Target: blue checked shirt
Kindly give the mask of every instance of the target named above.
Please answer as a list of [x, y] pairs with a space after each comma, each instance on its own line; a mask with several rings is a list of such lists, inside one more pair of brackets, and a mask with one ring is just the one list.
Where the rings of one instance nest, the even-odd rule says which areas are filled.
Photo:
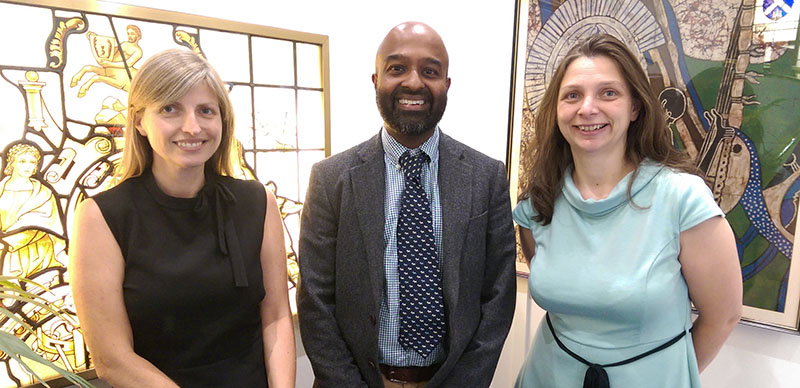
[[[404, 175], [399, 163], [400, 156], [408, 149], [391, 137], [384, 128], [380, 131], [385, 157], [386, 190], [385, 203], [384, 263], [386, 280], [379, 313], [378, 328], [380, 363], [399, 367], [416, 366], [426, 366], [442, 362], [447, 355], [441, 342], [428, 357], [424, 358], [414, 351], [403, 348], [398, 341], [400, 324], [399, 311], [399, 284], [397, 238], [396, 233], [402, 194], [404, 187]], [[430, 163], [421, 170], [421, 183], [429, 199], [433, 221], [434, 236], [439, 262], [440, 272], [442, 268], [442, 222], [438, 181], [439, 128], [437, 127], [430, 138], [412, 153], [425, 152], [430, 158]]]

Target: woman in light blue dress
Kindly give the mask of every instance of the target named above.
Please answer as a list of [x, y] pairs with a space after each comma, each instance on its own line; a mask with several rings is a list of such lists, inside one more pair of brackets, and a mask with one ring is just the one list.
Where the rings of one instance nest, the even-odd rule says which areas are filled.
[[[623, 43], [609, 35], [595, 35], [573, 46], [556, 70], [536, 114], [534, 144], [525, 156], [531, 169], [521, 199], [514, 211], [524, 254], [530, 261], [529, 289], [535, 302], [548, 312], [537, 330], [532, 349], [518, 377], [517, 388], [598, 387], [661, 387], [666, 388], [699, 387], [699, 373], [712, 361], [741, 315], [742, 280], [733, 233], [702, 178], [690, 173], [695, 169], [686, 155], [674, 150], [662, 110], [637, 59]], [[699, 313], [692, 323], [691, 302]]]

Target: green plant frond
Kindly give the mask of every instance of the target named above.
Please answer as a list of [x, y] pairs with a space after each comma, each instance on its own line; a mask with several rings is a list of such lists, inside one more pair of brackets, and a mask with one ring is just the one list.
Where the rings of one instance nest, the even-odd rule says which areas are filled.
[[46, 286], [24, 277], [0, 276], [0, 284], [5, 285], [11, 289], [15, 289], [15, 292], [27, 292], [21, 286], [22, 283], [26, 283], [49, 293], [53, 292]]
[[[52, 302], [47, 299], [43, 296], [22, 288], [19, 283], [26, 283], [34, 286], [49, 294], [54, 295], [48, 287], [22, 277], [16, 277], [0, 276], [0, 297], [10, 297], [16, 294], [28, 298], [32, 301], [40, 301], [46, 303], [55, 309], [62, 309], [59, 307], [54, 307]], [[59, 312], [51, 311], [57, 314]]]
[[16, 361], [21, 366], [22, 366], [25, 371], [36, 378], [36, 380], [40, 382], [44, 387], [50, 388], [50, 385], [49, 385], [37, 374], [24, 362], [23, 362], [21, 358], [15, 354], [13, 354], [9, 353], [9, 356]]
[[[1, 289], [7, 292], [14, 292], [26, 294], [33, 294], [30, 290], [22, 288], [20, 284], [16, 282], [7, 280], [0, 280], [0, 289]], [[30, 281], [24, 278], [13, 278], [22, 283], [30, 284], [37, 288], [49, 293], [53, 292], [47, 287], [37, 283]]]
[[4, 308], [0, 305], [0, 315], [3, 315], [9, 318], [19, 324], [29, 332], [32, 334], [35, 334], [32, 328], [13, 313], [10, 311]]
[[58, 306], [39, 295], [22, 290], [17, 287], [10, 289], [4, 287], [0, 284], [0, 299], [11, 299], [20, 301], [24, 303], [29, 303], [42, 308], [64, 320], [72, 323], [77, 326], [76, 322], [67, 314], [65, 312], [62, 307]]
[[51, 362], [45, 359], [28, 347], [25, 343], [15, 336], [0, 330], [0, 350], [6, 353], [20, 364], [26, 371], [32, 375], [45, 386], [50, 386], [37, 374], [30, 367], [22, 358], [28, 361], [37, 363], [52, 369], [71, 382], [85, 388], [94, 388], [88, 381], [76, 374], [66, 370]]
[[42, 308], [55, 315], [60, 317], [64, 315], [64, 312], [60, 308], [56, 308], [52, 306], [49, 302], [39, 297], [36, 298], [41, 299], [45, 302], [43, 302], [29, 297], [18, 295], [1, 293], [0, 298], [17, 300], [22, 302], [29, 303]]
[[[25, 278], [17, 278], [11, 277], [10, 279], [6, 279], [9, 277], [3, 277], [3, 279], [0, 279], [0, 285], [10, 290], [17, 292], [25, 292], [26, 290], [21, 287], [21, 284], [26, 283], [31, 283], [27, 282]], [[41, 288], [39, 285], [33, 284], [36, 287]], [[48, 288], [43, 288], [45, 290]]]
[[38, 295], [25, 290], [9, 289], [4, 286], [0, 285], [0, 296], [4, 297], [10, 297], [16, 295], [24, 297], [30, 299], [34, 299], [38, 300], [47, 301], [46, 299]]
[[[50, 387], [30, 366], [34, 362], [50, 368], [71, 382], [85, 388], [93, 388], [93, 386], [80, 376], [61, 367], [56, 364], [45, 359], [34, 351], [22, 340], [10, 333], [0, 331], [0, 350], [16, 361], [30, 374], [45, 386]], [[19, 285], [25, 283], [38, 288], [46, 292], [51, 293], [49, 288], [28, 279], [10, 276], [0, 276], [0, 299], [10, 299], [33, 305], [41, 308], [64, 320], [75, 324], [74, 320], [60, 307], [40, 295], [30, 292]], [[5, 316], [19, 324], [32, 334], [34, 333], [33, 329], [12, 312], [0, 305], [0, 315]]]
[[30, 279], [23, 277], [12, 276], [4, 275], [0, 275], [0, 282], [13, 281], [17, 281], [31, 284], [38, 287], [45, 289], [49, 288], [36, 282]]

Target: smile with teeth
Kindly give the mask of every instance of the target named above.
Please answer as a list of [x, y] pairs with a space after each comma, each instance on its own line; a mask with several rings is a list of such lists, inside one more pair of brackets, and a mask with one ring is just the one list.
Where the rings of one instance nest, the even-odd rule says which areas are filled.
[[401, 99], [400, 99], [397, 101], [402, 105], [422, 105], [425, 103], [424, 100]]
[[192, 142], [186, 141], [177, 141], [176, 143], [179, 147], [184, 148], [196, 148], [202, 145], [204, 141], [200, 140], [196, 140], [198, 141], [190, 141]]
[[578, 125], [576, 126], [580, 131], [585, 132], [590, 132], [595, 131], [606, 126], [606, 124], [595, 124], [593, 125]]

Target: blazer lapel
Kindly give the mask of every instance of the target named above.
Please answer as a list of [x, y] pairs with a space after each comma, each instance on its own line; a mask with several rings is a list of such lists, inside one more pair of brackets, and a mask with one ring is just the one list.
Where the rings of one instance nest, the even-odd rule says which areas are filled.
[[438, 173], [443, 229], [443, 249], [444, 253], [443, 272], [443, 290], [446, 309], [447, 320], [452, 326], [458, 300], [458, 286], [460, 282], [460, 264], [462, 256], [463, 241], [466, 237], [466, 231], [470, 215], [472, 187], [472, 166], [464, 161], [463, 148], [451, 138], [441, 133], [439, 149], [439, 169]]
[[358, 154], [362, 163], [351, 168], [352, 188], [356, 202], [356, 207], [361, 235], [366, 251], [375, 310], [379, 309], [385, 281], [384, 259], [385, 195], [385, 166], [383, 149], [379, 135], [374, 137], [362, 147]]

